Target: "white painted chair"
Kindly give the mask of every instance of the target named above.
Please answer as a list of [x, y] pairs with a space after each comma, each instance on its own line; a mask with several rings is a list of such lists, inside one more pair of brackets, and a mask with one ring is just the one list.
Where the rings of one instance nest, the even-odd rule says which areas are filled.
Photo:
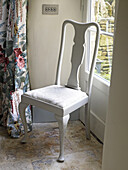
[[[25, 109], [29, 104], [32, 105], [42, 108], [51, 112], [55, 114], [55, 117], [58, 122], [59, 126], [60, 144], [60, 154], [58, 159], [59, 163], [64, 161], [64, 136], [68, 121], [71, 113], [77, 109], [85, 105], [86, 105], [86, 135], [87, 139], [90, 139], [90, 99], [92, 83], [92, 79], [95, 66], [97, 50], [98, 48], [99, 34], [100, 30], [98, 24], [93, 22], [91, 23], [80, 23], [70, 20], [65, 20], [62, 26], [62, 33], [59, 58], [56, 77], [56, 81], [55, 85], [48, 86], [46, 87], [33, 90], [27, 92], [21, 96], [21, 103], [19, 104], [19, 108], [20, 114], [24, 128], [25, 132], [25, 134], [22, 140], [22, 143], [25, 143], [27, 140], [27, 127], [25, 115]], [[89, 77], [88, 83], [87, 92], [83, 92], [80, 90], [79, 83], [79, 69], [85, 54], [85, 49], [84, 45], [85, 41], [85, 33], [87, 29], [92, 26], [96, 26], [96, 37], [94, 50], [92, 62]], [[72, 50], [71, 62], [72, 64], [71, 72], [66, 86], [61, 86], [60, 83], [60, 78], [62, 59], [64, 49], [65, 33], [65, 29], [67, 24], [72, 24], [75, 30], [74, 43]], [[84, 82], [84, 77], [83, 80]]]

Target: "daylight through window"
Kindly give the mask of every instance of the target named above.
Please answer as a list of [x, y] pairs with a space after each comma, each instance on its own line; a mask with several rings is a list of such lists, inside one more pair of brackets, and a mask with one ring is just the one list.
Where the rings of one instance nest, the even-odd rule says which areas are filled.
[[[113, 40], [114, 26], [115, 8], [115, 0], [92, 0], [90, 7], [91, 5], [90, 20], [93, 21], [98, 22], [100, 26], [101, 30], [100, 40], [99, 45], [98, 55], [97, 57], [95, 73], [103, 78], [107, 80], [110, 80], [111, 74], [112, 63], [113, 45]], [[95, 33], [92, 29], [92, 31], [90, 31], [90, 53], [91, 51], [91, 47], [93, 44], [93, 38]]]

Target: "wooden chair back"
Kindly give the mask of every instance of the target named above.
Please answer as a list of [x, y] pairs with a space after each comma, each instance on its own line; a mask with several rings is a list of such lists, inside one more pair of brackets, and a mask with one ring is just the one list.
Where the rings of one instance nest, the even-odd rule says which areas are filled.
[[60, 78], [62, 62], [64, 49], [66, 29], [66, 25], [71, 23], [75, 31], [74, 40], [73, 38], [74, 43], [72, 49], [71, 64], [71, 72], [66, 86], [75, 89], [80, 89], [79, 84], [79, 73], [80, 67], [84, 58], [85, 54], [85, 45], [84, 47], [85, 41], [85, 34], [88, 28], [92, 26], [95, 26], [96, 28], [96, 33], [95, 44], [93, 54], [92, 62], [91, 64], [89, 77], [87, 91], [86, 93], [89, 94], [91, 89], [92, 83], [92, 79], [95, 66], [96, 60], [96, 56], [98, 48], [98, 44], [99, 40], [100, 29], [98, 24], [94, 22], [86, 23], [81, 23], [71, 20], [65, 20], [62, 26], [61, 42], [60, 49], [58, 64], [56, 78], [56, 84], [59, 85], [60, 85]]

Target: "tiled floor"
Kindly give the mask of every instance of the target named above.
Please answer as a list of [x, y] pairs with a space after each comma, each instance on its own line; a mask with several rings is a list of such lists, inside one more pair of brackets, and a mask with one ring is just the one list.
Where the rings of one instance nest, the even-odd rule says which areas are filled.
[[0, 170], [101, 170], [102, 150], [102, 145], [92, 136], [90, 141], [86, 140], [85, 135], [85, 129], [82, 123], [78, 121], [70, 121], [68, 125], [67, 132], [65, 139], [65, 162], [61, 163], [55, 162], [58, 156], [59, 150], [59, 134], [58, 127], [57, 123], [33, 124], [33, 131], [29, 133], [29, 140], [27, 144], [21, 144], [19, 139], [13, 139], [9, 137], [6, 131], [3, 127], [0, 127]]

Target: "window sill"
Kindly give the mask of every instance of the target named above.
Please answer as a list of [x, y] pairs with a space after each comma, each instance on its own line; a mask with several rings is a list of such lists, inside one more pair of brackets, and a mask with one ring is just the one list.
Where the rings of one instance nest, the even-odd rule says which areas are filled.
[[[103, 92], [105, 95], [109, 95], [109, 91], [110, 83], [106, 80], [99, 76], [95, 74], [94, 73], [93, 82], [93, 86]], [[89, 72], [85, 72], [85, 81], [88, 81]]]

